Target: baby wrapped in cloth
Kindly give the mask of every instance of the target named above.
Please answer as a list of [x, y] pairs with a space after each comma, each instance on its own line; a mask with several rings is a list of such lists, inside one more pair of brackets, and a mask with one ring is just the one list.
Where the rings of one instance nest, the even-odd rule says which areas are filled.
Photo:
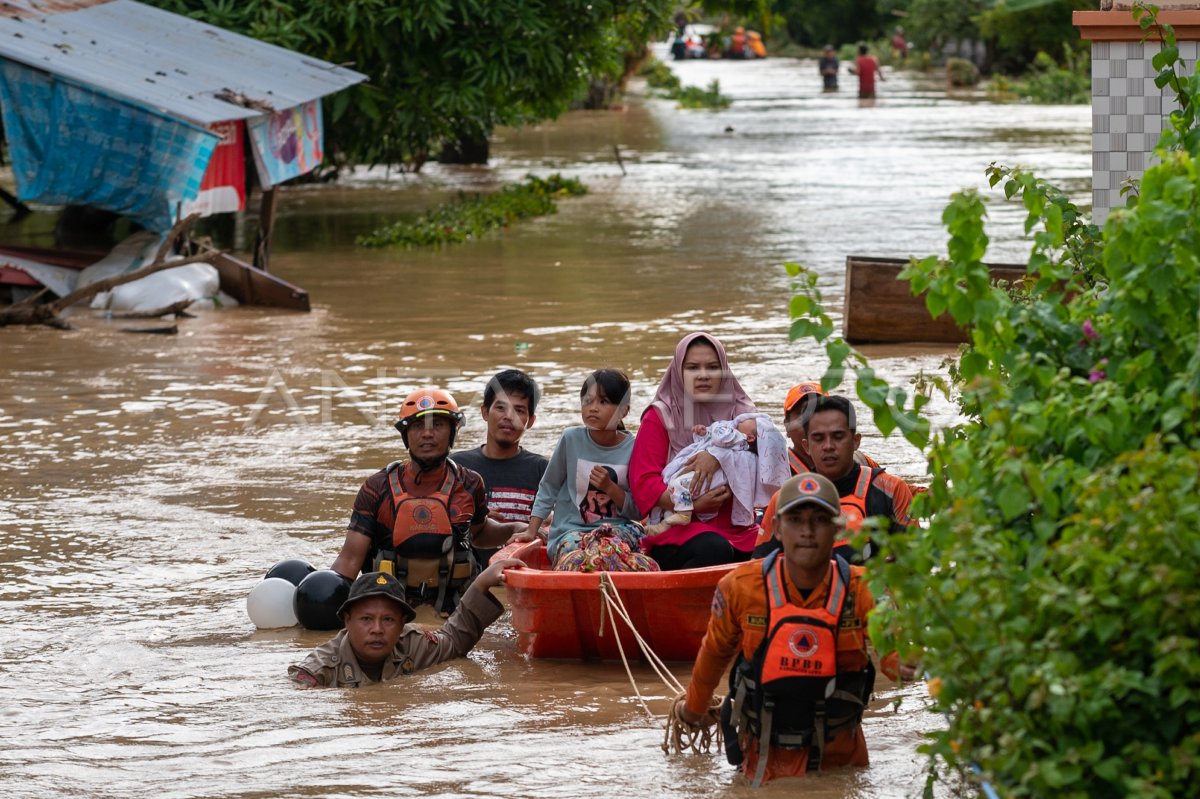
[[[791, 474], [786, 455], [787, 442], [765, 413], [738, 414], [732, 421], [717, 421], [707, 427], [699, 426], [693, 429], [694, 443], [686, 447], [663, 469], [662, 476], [671, 494], [674, 512], [667, 515], [658, 507], [651, 512], [647, 534], [657, 534], [670, 527], [690, 522], [693, 510], [691, 484], [694, 472], [684, 470], [685, 463], [696, 453], [704, 451], [716, 458], [721, 469], [713, 475], [709, 489], [727, 485], [733, 496], [732, 521], [735, 525], [744, 526], [755, 522], [755, 508], [765, 507], [772, 496]], [[717, 513], [708, 513], [698, 516], [700, 520], [712, 519]]]

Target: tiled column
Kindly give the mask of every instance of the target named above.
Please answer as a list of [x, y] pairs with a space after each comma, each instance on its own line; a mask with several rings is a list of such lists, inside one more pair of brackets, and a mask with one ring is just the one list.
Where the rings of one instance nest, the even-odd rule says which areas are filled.
[[[1162, 46], [1155, 32], [1143, 42], [1143, 33], [1126, 7], [1107, 11], [1075, 11], [1074, 22], [1084, 38], [1092, 41], [1092, 89], [1093, 221], [1101, 226], [1111, 209], [1126, 204], [1120, 190], [1128, 178], [1139, 178], [1152, 161], [1154, 148], [1171, 112], [1178, 107], [1170, 88], [1161, 91], [1155, 84], [1157, 73], [1151, 62]], [[1195, 70], [1200, 29], [1200, 1], [1189, 4], [1194, 10], [1163, 10], [1158, 19], [1175, 27], [1182, 66], [1176, 66], [1182, 76]]]

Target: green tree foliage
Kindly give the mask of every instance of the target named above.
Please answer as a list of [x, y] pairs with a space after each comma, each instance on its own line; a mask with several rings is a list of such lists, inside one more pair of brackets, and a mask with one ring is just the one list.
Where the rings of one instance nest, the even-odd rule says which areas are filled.
[[336, 63], [347, 63], [370, 77], [370, 82], [337, 94], [326, 102], [327, 136], [344, 157], [355, 162], [419, 165], [446, 142], [485, 139], [498, 125], [517, 125], [556, 116], [586, 92], [591, 78], [620, 79], [650, 39], [668, 30], [674, 3], [663, 0], [456, 0], [339, 0], [335, 2], [288, 3], [277, 0], [150, 0], [164, 8]]
[[[1033, 68], [1027, 72], [1023, 80], [1015, 82], [1014, 91], [1021, 96], [1029, 98], [1033, 103], [1050, 104], [1062, 104], [1066, 103], [1083, 104], [1089, 103], [1091, 99], [1091, 87], [1090, 70], [1081, 69], [1071, 62], [1068, 50], [1068, 63], [1064, 66], [1059, 66], [1048, 54], [1039, 52], [1033, 62]], [[1091, 63], [1086, 53], [1081, 56], [1084, 63]]]
[[792, 265], [799, 293], [793, 299], [793, 334], [823, 340], [832, 365], [823, 385], [837, 385], [846, 369], [855, 373], [857, 393], [884, 434], [899, 427], [912, 442], [928, 448], [932, 484], [917, 508], [929, 516], [928, 528], [898, 536], [872, 530], [895, 557], [870, 569], [876, 591], [887, 589], [891, 602], [872, 618], [872, 639], [921, 662], [946, 729], [930, 735], [931, 779], [947, 768], [968, 782], [986, 779], [1005, 797], [1167, 797], [1191, 795], [1200, 772], [1200, 356], [1200, 132], [1194, 122], [1200, 77], [1179, 78], [1174, 71], [1179, 52], [1169, 31], [1156, 63], [1159, 86], [1173, 86], [1181, 102], [1156, 150], [1161, 163], [1147, 170], [1125, 209], [1115, 209], [1099, 231], [1062, 192], [1025, 171], [992, 166], [990, 182], [1023, 204], [1032, 241], [1026, 279], [1017, 286], [994, 286], [983, 263], [988, 243], [984, 199], [971, 190], [955, 196], [942, 217], [950, 233], [947, 258], [914, 262], [904, 274], [934, 316], [947, 312], [971, 333], [951, 375], [965, 421], [934, 433], [920, 413], [924, 395], [913, 399], [878, 378], [861, 355], [834, 337], [813, 278]]
[[915, 49], [929, 49], [940, 50], [949, 40], [970, 40], [980, 38], [978, 17], [988, 4], [988, 0], [910, 0], [904, 25], [908, 36]]
[[679, 107], [690, 109], [721, 109], [729, 107], [733, 99], [720, 93], [719, 79], [714, 79], [704, 88], [692, 86], [684, 87], [676, 74], [666, 65], [652, 57], [643, 62], [638, 74], [646, 80], [649, 87], [657, 91], [663, 96], [677, 100]]
[[1090, 43], [1082, 39], [1072, 21], [1072, 12], [1076, 10], [1096, 10], [1096, 0], [997, 0], [977, 16], [979, 35], [991, 44], [993, 55], [992, 70], [1014, 74], [1025, 73], [1035, 62], [1036, 55], [1041, 52], [1070, 61], [1078, 59], [1078, 54], [1089, 50]]
[[1074, 54], [1087, 49], [1072, 21], [1072, 11], [1096, 8], [1095, 0], [909, 0], [904, 26], [916, 49], [939, 49], [952, 40], [978, 40], [987, 43], [992, 70], [1019, 74], [1029, 70], [1040, 51], [1060, 56], [1067, 50], [1067, 61], [1074, 59]]
[[820, 47], [827, 43], [840, 44], [878, 38], [895, 24], [896, 19], [888, 13], [885, 0], [842, 0], [838, 2], [829, 2], [821, 0], [775, 0], [774, 12], [784, 19], [789, 37], [795, 42], [811, 47]]

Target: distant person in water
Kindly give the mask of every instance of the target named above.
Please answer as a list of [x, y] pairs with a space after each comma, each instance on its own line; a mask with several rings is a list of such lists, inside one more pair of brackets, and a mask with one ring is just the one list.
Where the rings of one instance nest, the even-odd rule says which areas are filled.
[[747, 38], [744, 28], [739, 26], [735, 30], [731, 37], [729, 47], [726, 53], [726, 57], [737, 59], [743, 59], [747, 57]]
[[819, 74], [823, 77], [823, 92], [838, 92], [838, 75], [840, 64], [832, 44], [827, 44], [823, 49], [822, 55], [818, 63]]
[[872, 99], [876, 97], [876, 78], [880, 81], [885, 80], [876, 57], [870, 54], [868, 46], [864, 44], [859, 46], [857, 57], [854, 64], [849, 68], [852, 73], [857, 75], [859, 80], [859, 91], [858, 95], [860, 99]]
[[894, 31], [894, 34], [891, 40], [891, 45], [894, 57], [902, 64], [905, 62], [909, 47], [903, 27], [897, 26]]

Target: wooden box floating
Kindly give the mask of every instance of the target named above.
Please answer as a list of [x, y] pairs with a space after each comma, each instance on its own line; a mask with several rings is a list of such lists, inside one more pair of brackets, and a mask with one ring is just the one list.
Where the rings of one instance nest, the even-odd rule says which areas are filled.
[[[935, 319], [931, 317], [922, 296], [914, 298], [908, 282], [899, 279], [900, 272], [910, 263], [908, 259], [851, 255], [847, 257], [843, 325], [843, 336], [850, 343], [883, 343], [922, 342], [954, 344], [967, 342], [966, 332], [956, 324], [947, 312]], [[1026, 276], [1025, 266], [996, 264], [989, 267], [994, 280], [1018, 281]]]

